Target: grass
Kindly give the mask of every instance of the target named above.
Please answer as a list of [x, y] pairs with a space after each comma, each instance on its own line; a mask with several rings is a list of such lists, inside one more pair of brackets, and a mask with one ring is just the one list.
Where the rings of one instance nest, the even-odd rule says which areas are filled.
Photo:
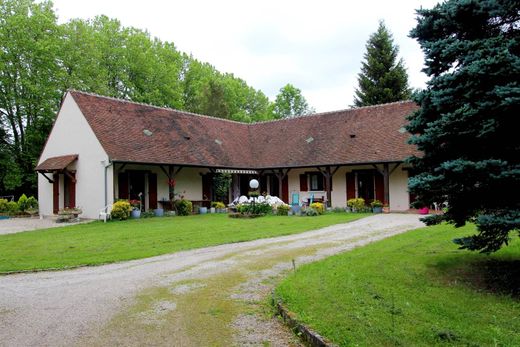
[[276, 294], [299, 320], [340, 346], [426, 346], [437, 345], [476, 346], [520, 346], [520, 241], [517, 236], [510, 245], [490, 256], [457, 249], [451, 240], [455, 237], [474, 233], [472, 225], [457, 230], [447, 224], [416, 230], [310, 264], [300, 267], [295, 274], [289, 276], [276, 288]]
[[257, 219], [232, 219], [223, 214], [196, 215], [184, 217], [168, 217], [111, 222], [107, 223], [97, 222], [0, 236], [0, 273], [57, 269], [100, 264], [143, 258], [192, 249], [222, 244], [239, 242], [298, 233], [335, 224], [348, 222], [368, 215], [363, 214], [331, 213], [316, 217], [290, 217], [268, 216]]

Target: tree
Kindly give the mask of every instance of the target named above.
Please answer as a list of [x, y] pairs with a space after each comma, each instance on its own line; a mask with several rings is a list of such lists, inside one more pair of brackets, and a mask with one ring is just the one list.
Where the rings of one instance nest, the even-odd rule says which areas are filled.
[[9, 153], [0, 166], [7, 167], [9, 171], [0, 183], [0, 189], [33, 192], [36, 184], [35, 164], [53, 122], [54, 116], [61, 99], [64, 74], [60, 66], [60, 30], [50, 2], [35, 3], [29, 0], [5, 0], [0, 3], [0, 124], [3, 129], [4, 154]]
[[410, 95], [410, 90], [408, 84], [408, 78], [403, 60], [396, 61], [399, 50], [398, 46], [394, 45], [392, 35], [381, 20], [377, 32], [371, 35], [366, 45], [366, 51], [361, 71], [358, 76], [359, 87], [355, 91], [354, 105], [358, 107], [373, 105], [409, 99]]
[[424, 154], [410, 159], [417, 172], [409, 181], [409, 190], [418, 197], [417, 205], [427, 205], [433, 202], [447, 201], [449, 207], [443, 217], [425, 220], [431, 224], [444, 220], [461, 227], [466, 221], [476, 222], [478, 234], [455, 240], [463, 248], [489, 253], [497, 250], [508, 242], [511, 232], [520, 230], [520, 139], [517, 126], [520, 112], [520, 4], [517, 0], [471, 1], [461, 1], [449, 0], [430, 9], [418, 9], [418, 24], [411, 32], [411, 37], [417, 39], [427, 57], [424, 71], [431, 77], [425, 89], [413, 97], [421, 108], [410, 117], [408, 129], [413, 135], [410, 142], [416, 145]]
[[301, 93], [301, 90], [297, 88], [290, 84], [288, 84], [280, 89], [279, 93], [276, 97], [274, 104], [274, 115], [276, 119], [284, 118], [288, 118], [296, 116], [307, 115], [315, 112], [313, 108], [309, 106], [305, 98]]

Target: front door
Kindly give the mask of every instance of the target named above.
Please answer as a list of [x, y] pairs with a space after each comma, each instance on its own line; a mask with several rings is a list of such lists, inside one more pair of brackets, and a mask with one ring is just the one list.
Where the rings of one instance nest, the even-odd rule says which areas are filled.
[[145, 189], [145, 171], [129, 171], [129, 200], [141, 200], [144, 204], [144, 200], [140, 197], [144, 197]]
[[64, 207], [67, 208], [72, 208], [76, 207], [75, 201], [76, 197], [76, 190], [75, 173], [69, 173], [68, 175], [66, 174], [63, 175], [64, 179]]
[[357, 172], [357, 179], [358, 197], [363, 198], [367, 204], [374, 200], [374, 174], [371, 172]]

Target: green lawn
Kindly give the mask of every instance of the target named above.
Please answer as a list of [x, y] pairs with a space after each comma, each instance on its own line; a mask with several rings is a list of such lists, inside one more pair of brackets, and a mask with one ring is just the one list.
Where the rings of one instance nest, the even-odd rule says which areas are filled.
[[443, 345], [470, 346], [520, 346], [520, 241], [516, 236], [511, 245], [490, 256], [457, 249], [451, 241], [455, 237], [472, 233], [472, 225], [457, 230], [447, 224], [416, 230], [301, 267], [282, 282], [276, 290], [276, 294], [296, 316], [300, 320], [340, 346], [420, 346]]
[[184, 217], [169, 217], [110, 222], [106, 223], [98, 222], [0, 236], [0, 273], [34, 270], [57, 269], [143, 258], [185, 250], [223, 244], [298, 233], [335, 224], [348, 222], [368, 215], [364, 214], [331, 213], [316, 217], [292, 217], [270, 216], [254, 219], [233, 219], [224, 214], [196, 215]]

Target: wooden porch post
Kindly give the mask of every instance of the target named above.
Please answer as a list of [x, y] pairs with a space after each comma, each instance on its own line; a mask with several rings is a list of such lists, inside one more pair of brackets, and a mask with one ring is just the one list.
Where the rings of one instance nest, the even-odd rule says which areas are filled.
[[327, 166], [322, 170], [319, 166], [318, 169], [324, 176], [325, 180], [325, 188], [327, 195], [327, 207], [331, 207], [331, 202], [332, 198], [331, 194], [332, 178], [339, 168], [339, 166], [337, 166], [331, 171], [331, 166]]
[[168, 165], [168, 170], [167, 170], [161, 165], [160, 167], [164, 174], [167, 176], [168, 180], [169, 199], [173, 204], [173, 202], [175, 195], [175, 186], [173, 182], [172, 182], [177, 174], [180, 172], [183, 167], [179, 166], [176, 170], [174, 166], [175, 165]]
[[283, 201], [283, 181], [287, 176], [289, 172], [292, 169], [285, 169], [287, 170], [282, 169], [276, 170], [278, 171], [273, 170], [278, 180], [279, 188], [279, 199], [280, 197]]
[[383, 167], [383, 171], [384, 191], [384, 199], [383, 204], [385, 205], [389, 205], [389, 178], [390, 174], [389, 169], [389, 165], [388, 163], [384, 163]]

